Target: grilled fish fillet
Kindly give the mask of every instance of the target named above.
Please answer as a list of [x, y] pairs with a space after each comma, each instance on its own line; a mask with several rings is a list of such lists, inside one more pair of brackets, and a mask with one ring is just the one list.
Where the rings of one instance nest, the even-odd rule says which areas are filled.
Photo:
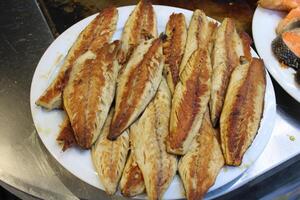
[[265, 76], [265, 71], [263, 61], [259, 59], [253, 58], [252, 62], [238, 66], [232, 73], [220, 120], [221, 141], [223, 153], [227, 164], [230, 165], [240, 165], [245, 152], [252, 142], [257, 133], [262, 115], [266, 83]]
[[130, 153], [125, 166], [120, 182], [120, 188], [122, 195], [128, 197], [135, 196], [144, 192], [145, 190], [145, 186], [143, 176], [141, 171], [137, 164], [136, 159], [133, 153]]
[[167, 153], [166, 148], [165, 141], [168, 135], [169, 118], [171, 106], [171, 95], [169, 89], [165, 80], [163, 78], [156, 95], [137, 122], [132, 125], [130, 129], [130, 139], [132, 143], [133, 151], [136, 157], [136, 160], [142, 172], [144, 179], [147, 193], [149, 200], [162, 199], [164, 193], [175, 176], [177, 168], [177, 159], [175, 155]]
[[165, 62], [164, 69], [168, 85], [172, 94], [174, 93], [175, 87], [179, 80], [179, 67], [184, 53], [187, 34], [186, 24], [184, 15], [182, 13], [178, 14], [172, 14], [170, 17], [168, 22], [166, 26], [166, 30], [165, 32], [167, 37], [165, 41], [163, 43], [163, 53], [165, 57]]
[[184, 155], [187, 151], [192, 141], [199, 130], [202, 122], [203, 114], [204, 114], [210, 97], [211, 77], [212, 70], [211, 67], [210, 55], [208, 50], [198, 49], [192, 55], [187, 63], [186, 67], [181, 75], [182, 79], [177, 85], [173, 96], [171, 113], [170, 120], [170, 131], [167, 143], [167, 148], [168, 152], [180, 155]]
[[215, 182], [216, 178], [224, 164], [224, 160], [220, 146], [217, 140], [215, 135], [215, 131], [212, 126], [209, 116], [208, 111], [207, 114], [204, 118], [200, 129], [192, 144], [190, 149], [180, 160], [178, 164], [178, 168], [180, 176], [183, 182], [184, 187], [186, 192], [186, 198], [189, 200], [197, 200], [202, 199], [209, 189]]
[[212, 54], [212, 63], [213, 73], [212, 78], [211, 97], [209, 102], [211, 118], [213, 126], [217, 127], [216, 126], [219, 120], [221, 114], [224, 101], [228, 85], [232, 71], [235, 67], [239, 65], [240, 61], [240, 56], [244, 56], [244, 49], [243, 42], [239, 36], [236, 30], [233, 20], [229, 18], [225, 18], [221, 25], [219, 27], [216, 32], [214, 46]]
[[180, 67], [180, 74], [181, 74], [185, 67], [190, 57], [196, 49], [201, 48], [208, 49], [206, 48], [210, 49], [210, 42], [215, 29], [216, 29], [217, 25], [216, 23], [209, 21], [204, 12], [200, 10], [195, 10], [191, 19], [190, 22], [187, 35], [187, 38], [185, 50]]
[[63, 122], [60, 126], [60, 131], [56, 140], [63, 145], [62, 150], [64, 151], [69, 148], [77, 144], [74, 134], [74, 132], [70, 123], [70, 121], [68, 117], [66, 116], [63, 121]]
[[126, 65], [125, 69], [121, 76], [119, 76], [118, 81], [116, 97], [116, 111], [113, 118], [108, 138], [112, 140], [116, 139], [122, 132], [132, 124], [143, 111], [154, 96], [156, 92], [162, 77], [163, 64], [162, 43], [161, 38], [147, 40], [140, 44], [135, 50], [131, 58]]
[[125, 24], [121, 39], [122, 43], [120, 51], [118, 57], [119, 63], [123, 65], [127, 62], [133, 51], [133, 49], [143, 41], [148, 39], [157, 37], [157, 25], [156, 18], [154, 10], [150, 1], [146, 0], [141, 0], [137, 5], [133, 11], [128, 18]]
[[115, 193], [117, 189], [119, 181], [121, 177], [126, 161], [129, 148], [129, 137], [127, 129], [117, 140], [113, 141], [107, 140], [107, 136], [109, 132], [109, 127], [112, 119], [113, 113], [113, 109], [111, 109], [104, 126], [102, 130], [98, 140], [92, 148], [92, 159], [97, 172], [100, 179], [104, 187], [106, 192], [111, 195]]
[[97, 138], [108, 114], [111, 105], [115, 94], [116, 82], [119, 68], [118, 63], [115, 59], [119, 45], [119, 41], [112, 42], [114, 43], [104, 45], [103, 47], [95, 52], [89, 51], [82, 55], [76, 62], [70, 75], [70, 79], [63, 93], [64, 106], [70, 120], [78, 145], [84, 148], [90, 148]]
[[57, 108], [62, 108], [62, 93], [66, 84], [68, 83], [70, 71], [71, 71], [75, 61], [80, 56], [90, 49], [93, 50], [100, 48], [106, 43], [109, 42], [112, 36], [115, 31], [118, 18], [118, 12], [116, 8], [107, 8], [100, 12], [100, 13], [81, 33], [69, 51], [65, 59], [64, 63], [59, 72], [57, 76], [42, 95], [39, 98], [36, 102], [36, 104], [50, 110]]

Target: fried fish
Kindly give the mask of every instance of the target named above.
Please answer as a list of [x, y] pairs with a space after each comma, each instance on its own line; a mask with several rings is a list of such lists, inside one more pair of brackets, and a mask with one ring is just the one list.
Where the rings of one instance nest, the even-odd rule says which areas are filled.
[[131, 125], [144, 110], [154, 96], [156, 92], [162, 77], [163, 64], [162, 43], [161, 38], [147, 40], [142, 43], [136, 48], [126, 66], [124, 71], [120, 77], [119, 75], [116, 96], [116, 103], [114, 116], [111, 125], [110, 131], [108, 138], [112, 140], [116, 139], [121, 133]]
[[91, 151], [92, 155], [92, 159], [97, 172], [100, 179], [104, 187], [106, 192], [111, 195], [115, 193], [117, 189], [120, 178], [121, 178], [126, 161], [129, 148], [129, 137], [127, 129], [117, 140], [113, 141], [108, 140], [107, 137], [109, 130], [110, 125], [113, 114], [113, 110], [112, 108], [106, 120], [105, 124], [97, 141], [93, 146]]
[[84, 148], [90, 148], [97, 138], [108, 114], [111, 105], [115, 94], [116, 82], [119, 68], [118, 63], [115, 59], [119, 45], [119, 41], [112, 42], [114, 43], [104, 45], [103, 47], [95, 52], [89, 51], [82, 55], [76, 62], [70, 75], [70, 79], [63, 93], [64, 107], [70, 120], [78, 145]]
[[236, 67], [231, 76], [231, 77], [220, 120], [220, 129], [222, 149], [225, 159], [227, 165], [233, 165], [237, 166], [241, 164], [242, 159], [245, 152], [252, 142], [257, 133], [262, 116], [266, 82], [264, 65], [262, 60], [253, 57], [253, 60], [237, 67]]
[[68, 117], [66, 116], [63, 121], [63, 122], [60, 126], [60, 131], [56, 140], [60, 143], [62, 143], [62, 150], [64, 151], [73, 146], [77, 144], [74, 134], [74, 132], [70, 123], [70, 121]]
[[83, 30], [69, 51], [61, 68], [57, 76], [44, 92], [39, 98], [36, 102], [36, 104], [50, 110], [57, 108], [62, 108], [62, 93], [65, 87], [69, 80], [69, 76], [75, 61], [83, 54], [89, 50], [94, 50], [102, 47], [104, 44], [109, 42], [112, 36], [115, 31], [118, 18], [118, 12], [116, 8], [113, 7], [102, 10], [98, 16]]
[[164, 73], [165, 73], [168, 85], [172, 94], [174, 93], [175, 87], [179, 80], [179, 67], [184, 53], [187, 34], [186, 24], [184, 15], [182, 13], [178, 14], [173, 14], [171, 15], [167, 24], [165, 33], [166, 35], [166, 39], [163, 43], [163, 53], [165, 57]]
[[211, 87], [211, 75], [212, 71], [209, 51], [206, 49], [197, 49], [192, 55], [188, 61], [184, 70], [181, 75], [181, 81], [177, 85], [173, 96], [170, 123], [170, 131], [167, 143], [167, 148], [168, 152], [180, 155], [184, 155], [187, 151], [191, 143], [201, 126], [203, 115], [205, 112], [209, 100]]

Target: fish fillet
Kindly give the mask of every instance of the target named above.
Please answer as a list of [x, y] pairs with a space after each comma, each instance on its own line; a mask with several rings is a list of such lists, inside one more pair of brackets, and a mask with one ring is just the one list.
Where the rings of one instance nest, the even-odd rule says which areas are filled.
[[68, 82], [70, 73], [74, 64], [78, 57], [85, 53], [90, 49], [94, 51], [95, 50], [102, 47], [105, 43], [109, 42], [112, 36], [115, 31], [118, 18], [118, 12], [116, 8], [113, 7], [102, 10], [98, 16], [83, 30], [69, 51], [61, 68], [57, 76], [44, 92], [39, 98], [36, 102], [36, 104], [50, 110], [57, 108], [62, 108], [62, 93], [65, 87]]
[[117, 140], [113, 141], [107, 140], [107, 136], [109, 132], [109, 127], [112, 119], [113, 113], [113, 109], [111, 109], [104, 126], [102, 130], [98, 140], [92, 148], [92, 159], [100, 180], [104, 187], [106, 192], [111, 195], [115, 193], [117, 189], [120, 178], [121, 178], [126, 161], [129, 148], [129, 137], [127, 129]]
[[143, 176], [141, 171], [137, 164], [136, 159], [133, 153], [130, 153], [129, 157], [128, 158], [124, 169], [123, 174], [120, 181], [120, 188], [122, 195], [128, 197], [135, 196], [144, 192], [145, 190], [145, 186]]
[[167, 37], [165, 41], [163, 43], [163, 53], [165, 57], [165, 61], [164, 70], [166, 77], [168, 85], [172, 94], [174, 93], [175, 87], [177, 84], [179, 80], [179, 67], [184, 53], [187, 34], [186, 24], [184, 15], [182, 13], [178, 14], [172, 14], [170, 17], [168, 22], [166, 26], [166, 30], [165, 32]]
[[186, 198], [189, 200], [197, 200], [202, 199], [209, 189], [215, 182], [216, 178], [224, 164], [224, 160], [220, 146], [217, 140], [215, 135], [216, 133], [211, 124], [208, 112], [204, 118], [202, 125], [193, 142], [190, 149], [180, 160], [178, 164], [178, 168], [180, 176], [183, 182], [184, 187], [186, 192]]
[[118, 57], [119, 63], [122, 65], [126, 64], [132, 53], [135, 47], [143, 41], [148, 39], [157, 37], [157, 25], [156, 18], [154, 10], [150, 1], [146, 0], [141, 0], [136, 6], [128, 18], [125, 24], [121, 39], [122, 43], [120, 51]]
[[63, 93], [64, 106], [70, 120], [78, 145], [84, 148], [90, 148], [97, 138], [104, 123], [115, 95], [116, 82], [119, 68], [118, 63], [115, 59], [119, 45], [119, 41], [112, 42], [114, 43], [104, 45], [103, 47], [95, 52], [89, 51], [82, 55], [76, 62], [70, 75], [70, 79]]
[[238, 66], [232, 73], [220, 120], [220, 128], [222, 149], [225, 159], [227, 165], [240, 165], [245, 152], [252, 142], [257, 133], [262, 115], [266, 83], [265, 76], [265, 71], [263, 61], [259, 59], [253, 58], [252, 62]]
[[296, 8], [300, 6], [300, 0], [259, 0], [258, 3], [258, 4], [264, 8], [278, 10], [288, 11], [292, 9]]
[[113, 118], [108, 138], [112, 140], [116, 139], [121, 133], [131, 125], [144, 110], [154, 96], [156, 92], [162, 77], [163, 64], [162, 43], [161, 38], [147, 40], [140, 44], [135, 50], [131, 58], [126, 65], [125, 70], [120, 77], [119, 75], [116, 96], [116, 111]]
[[167, 148], [168, 152], [180, 155], [184, 155], [187, 151], [192, 141], [199, 130], [202, 122], [203, 114], [204, 114], [209, 100], [211, 87], [211, 75], [212, 71], [209, 50], [197, 49], [191, 56], [182, 74], [181, 73], [182, 79], [177, 85], [173, 96], [170, 123], [170, 131], [167, 143]]
[[70, 121], [68, 117], [66, 116], [63, 121], [63, 122], [60, 126], [60, 131], [56, 140], [63, 145], [62, 150], [64, 151], [73, 146], [77, 144], [74, 134], [74, 132], [70, 123]]
[[209, 49], [210, 49], [210, 46], [213, 33], [217, 26], [217, 24], [213, 22], [209, 21], [204, 12], [200, 10], [195, 10], [191, 19], [190, 22], [187, 35], [187, 38], [185, 50], [180, 67], [180, 74], [181, 74], [185, 67], [190, 57], [196, 49], [200, 48]]
[[212, 79], [211, 96], [209, 104], [210, 108], [211, 120], [214, 127], [216, 127], [220, 117], [227, 89], [232, 71], [235, 67], [239, 65], [240, 61], [240, 56], [244, 56], [244, 49], [243, 42], [240, 37], [236, 30], [235, 25], [233, 20], [229, 18], [225, 18], [221, 25], [218, 28], [216, 32], [214, 45], [212, 53], [212, 64], [213, 72]]
[[165, 80], [163, 78], [156, 95], [137, 122], [132, 125], [130, 129], [130, 138], [137, 163], [141, 170], [144, 178], [147, 193], [149, 200], [162, 199], [164, 193], [172, 181], [177, 169], [177, 159], [175, 155], [167, 153], [166, 148], [165, 141], [168, 135], [169, 118], [171, 106], [171, 94]]

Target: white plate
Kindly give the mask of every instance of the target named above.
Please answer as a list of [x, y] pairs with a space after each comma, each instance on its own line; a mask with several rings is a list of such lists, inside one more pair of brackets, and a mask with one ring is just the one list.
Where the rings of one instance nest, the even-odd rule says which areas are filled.
[[287, 13], [263, 8], [258, 6], [255, 11], [252, 23], [252, 27], [254, 42], [258, 53], [264, 61], [265, 65], [270, 73], [286, 92], [299, 102], [300, 102], [300, 85], [295, 81], [295, 77], [296, 71], [290, 67], [286, 68], [280, 66], [280, 64], [274, 55], [272, 51], [271, 46], [272, 41], [276, 38], [276, 34], [275, 30], [279, 22]]
[[[61, 147], [57, 144], [56, 140], [59, 130], [59, 126], [63, 120], [64, 112], [56, 110], [48, 112], [34, 104], [37, 99], [55, 77], [63, 61], [63, 57], [67, 54], [68, 50], [80, 32], [95, 16], [95, 14], [79, 22], [71, 27], [63, 33], [51, 44], [42, 57], [37, 67], [32, 81], [30, 102], [33, 119], [39, 135], [49, 152], [56, 158], [59, 163], [76, 176], [82, 180], [98, 188], [103, 189], [103, 187], [97, 176], [91, 160], [90, 151], [73, 148], [69, 149], [65, 152], [61, 152]], [[246, 153], [240, 167], [224, 167], [220, 173], [214, 185], [210, 190], [211, 191], [221, 187], [240, 176], [259, 156], [268, 142], [271, 135], [275, 117], [275, 99], [273, 87], [269, 77], [267, 74], [267, 84], [265, 98], [265, 103], [263, 117], [258, 134], [252, 145]], [[158, 27], [158, 32], [163, 32], [169, 17], [173, 12], [185, 14], [188, 23], [193, 13], [188, 10], [164, 6], [154, 6], [157, 17]], [[184, 198], [184, 190], [178, 176], [177, 175], [165, 194], [164, 198], [173, 199]], [[119, 19], [116, 32], [113, 39], [119, 39], [121, 35], [124, 24], [127, 18], [135, 6], [119, 7]], [[253, 55], [257, 56], [254, 52]], [[145, 197], [143, 195], [139, 197]]]

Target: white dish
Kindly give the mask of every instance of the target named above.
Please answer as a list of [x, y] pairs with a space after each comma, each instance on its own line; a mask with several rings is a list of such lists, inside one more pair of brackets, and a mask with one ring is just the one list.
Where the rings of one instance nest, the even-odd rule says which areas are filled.
[[[46, 147], [59, 163], [76, 176], [87, 183], [101, 189], [104, 189], [94, 169], [89, 151], [76, 148], [69, 149], [65, 152], [61, 152], [61, 148], [56, 141], [59, 130], [59, 126], [61, 123], [65, 114], [63, 111], [56, 110], [49, 112], [35, 105], [35, 102], [42, 93], [55, 77], [62, 63], [64, 58], [75, 39], [83, 29], [95, 16], [95, 14], [79, 22], [71, 27], [63, 33], [51, 44], [42, 57], [37, 67], [32, 80], [30, 101], [32, 114], [35, 125], [39, 135]], [[223, 186], [240, 176], [259, 156], [268, 142], [271, 135], [275, 117], [276, 107], [274, 91], [269, 75], [267, 73], [267, 85], [266, 89], [264, 111], [260, 129], [252, 145], [245, 154], [241, 167], [224, 167], [220, 173], [215, 183], [210, 189], [210, 191], [214, 190]], [[178, 13], [183, 13], [186, 17], [187, 23], [192, 15], [192, 11], [172, 7], [162, 6], [154, 6], [157, 17], [158, 27], [158, 32], [163, 32], [169, 17], [173, 12]], [[184, 198], [184, 190], [179, 177], [177, 175], [166, 192], [164, 198], [173, 199]], [[119, 19], [116, 32], [113, 39], [119, 39], [121, 35], [124, 24], [127, 18], [135, 6], [119, 7]], [[253, 56], [257, 55], [252, 50]], [[145, 197], [144, 194], [138, 197]]]
[[271, 46], [272, 41], [276, 38], [276, 34], [275, 30], [279, 22], [287, 13], [263, 8], [258, 6], [254, 14], [252, 23], [252, 27], [254, 42], [259, 55], [264, 61], [265, 65], [270, 73], [273, 77], [281, 86], [286, 92], [299, 102], [300, 102], [300, 85], [295, 81], [295, 77], [296, 71], [289, 67], [282, 67], [274, 55], [272, 51]]

